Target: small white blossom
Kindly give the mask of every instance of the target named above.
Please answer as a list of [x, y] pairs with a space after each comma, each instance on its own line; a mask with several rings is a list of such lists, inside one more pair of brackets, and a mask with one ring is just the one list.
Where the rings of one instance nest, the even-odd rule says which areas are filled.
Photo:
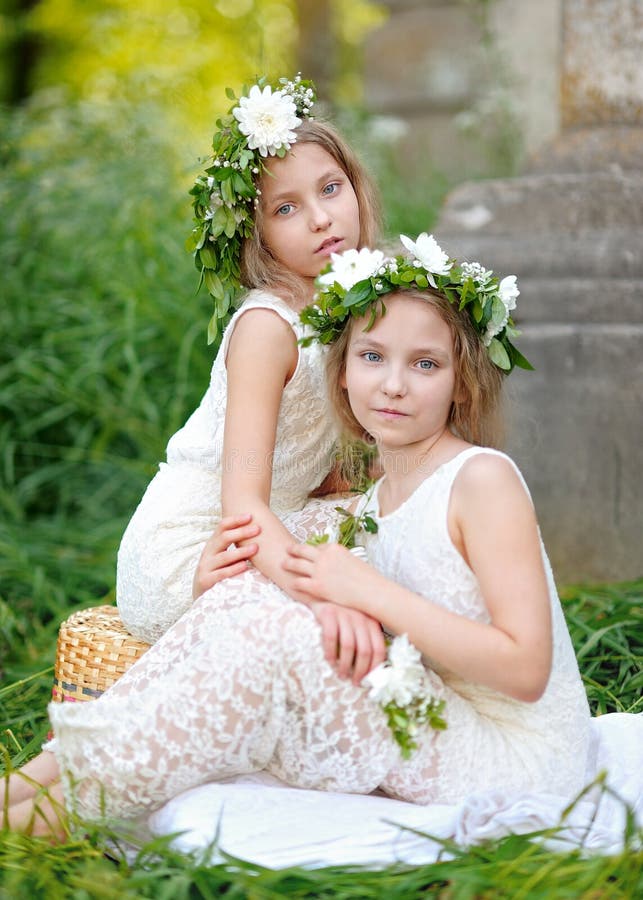
[[433, 236], [424, 232], [419, 235], [415, 242], [406, 236], [400, 234], [400, 240], [405, 247], [416, 259], [427, 271], [427, 277], [432, 287], [437, 287], [431, 275], [447, 275], [451, 269], [452, 265], [449, 261], [447, 254], [442, 251]]
[[395, 637], [389, 648], [387, 661], [376, 668], [362, 680], [370, 689], [369, 696], [384, 707], [393, 702], [400, 707], [407, 707], [423, 696], [425, 685], [425, 672], [421, 662], [421, 656], [418, 650], [410, 644], [406, 635]]
[[479, 262], [464, 262], [461, 266], [461, 280], [463, 284], [468, 278], [472, 278], [477, 285], [482, 286], [486, 285], [493, 273], [493, 270], [486, 270]]
[[357, 283], [375, 275], [385, 260], [383, 252], [378, 250], [372, 251], [366, 248], [359, 250], [351, 249], [339, 254], [331, 253], [332, 267], [329, 272], [323, 274], [318, 277], [318, 284], [322, 286], [331, 286], [337, 281], [347, 292]]
[[506, 310], [509, 311], [513, 310], [516, 306], [516, 300], [520, 293], [519, 289], [517, 288], [516, 277], [517, 276], [511, 275], [502, 279], [499, 285], [498, 292], [500, 298], [505, 306]]
[[358, 545], [350, 548], [349, 552], [358, 558], [368, 562], [368, 554], [366, 548]]
[[338, 543], [340, 537], [338, 528], [333, 526], [328, 526], [322, 533], [323, 536], [327, 536], [329, 543]]
[[415, 646], [410, 643], [406, 634], [399, 636], [391, 643], [389, 651], [389, 659], [392, 666], [396, 666], [407, 669], [419, 666], [423, 673], [424, 670], [421, 663], [421, 653]]
[[262, 90], [257, 84], [250, 89], [248, 96], [240, 99], [239, 104], [232, 112], [239, 123], [239, 131], [246, 136], [249, 150], [258, 150], [261, 156], [275, 155], [282, 148], [288, 150], [296, 138], [294, 131], [302, 121], [296, 115], [297, 110], [292, 97], [280, 90], [274, 91], [268, 85]]

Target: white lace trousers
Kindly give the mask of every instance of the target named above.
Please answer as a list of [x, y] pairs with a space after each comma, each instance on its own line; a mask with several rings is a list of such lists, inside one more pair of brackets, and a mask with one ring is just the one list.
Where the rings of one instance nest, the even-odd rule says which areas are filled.
[[291, 600], [255, 571], [218, 585], [194, 603], [190, 610], [101, 698], [84, 704], [51, 704], [49, 710], [56, 739], [47, 747], [55, 752], [60, 765], [67, 801], [84, 819], [106, 817], [131, 820], [154, 809], [183, 790], [214, 779], [265, 770], [296, 786], [326, 790], [367, 793], [378, 787], [399, 756], [381, 711], [368, 697], [366, 690], [338, 677], [323, 656], [319, 626], [307, 608]]

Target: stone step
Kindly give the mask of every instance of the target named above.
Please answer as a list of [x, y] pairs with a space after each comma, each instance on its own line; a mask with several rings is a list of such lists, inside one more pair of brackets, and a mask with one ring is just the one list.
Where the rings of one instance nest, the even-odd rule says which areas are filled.
[[622, 323], [643, 324], [643, 280], [622, 279], [618, 278], [610, 279], [557, 278], [553, 279], [528, 277], [519, 281], [520, 294], [517, 311], [516, 320], [521, 323], [543, 322], [554, 323]]
[[546, 233], [532, 234], [517, 227], [502, 234], [484, 231], [474, 234], [461, 231], [454, 232], [440, 221], [434, 230], [435, 239], [449, 255], [461, 260], [478, 260], [499, 275], [516, 274], [521, 281], [527, 276], [538, 278], [568, 278], [572, 277], [605, 279], [610, 278], [636, 279], [643, 278], [643, 228], [613, 228], [608, 231], [599, 230], [574, 233], [562, 232], [553, 227]]
[[508, 179], [498, 179], [466, 183], [453, 190], [447, 197], [439, 219], [439, 231], [475, 234], [498, 235], [510, 233], [549, 234], [552, 230], [576, 234], [604, 229], [643, 228], [643, 172], [617, 170], [607, 172], [534, 174]]
[[641, 399], [643, 395], [643, 325], [607, 325], [591, 324], [561, 325], [533, 323], [525, 326], [516, 344], [536, 368], [532, 373], [516, 369], [507, 381], [508, 407], [508, 449], [520, 466], [532, 492], [547, 548], [558, 579], [567, 583], [579, 580], [623, 580], [640, 577], [643, 506]]

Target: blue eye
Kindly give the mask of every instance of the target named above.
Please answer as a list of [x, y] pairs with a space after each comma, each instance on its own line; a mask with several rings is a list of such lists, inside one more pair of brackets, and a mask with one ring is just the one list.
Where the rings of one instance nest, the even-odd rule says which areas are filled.
[[339, 186], [337, 183], [329, 183], [323, 188], [322, 193], [326, 195], [332, 195], [338, 190]]
[[289, 214], [289, 213], [293, 207], [293, 205], [288, 203], [281, 206], [276, 212], [277, 215], [285, 215]]
[[361, 355], [365, 360], [369, 362], [378, 362], [381, 358], [380, 354], [374, 351], [367, 351]]
[[418, 366], [425, 371], [429, 371], [435, 367], [435, 363], [431, 360], [427, 359], [423, 359], [418, 362]]

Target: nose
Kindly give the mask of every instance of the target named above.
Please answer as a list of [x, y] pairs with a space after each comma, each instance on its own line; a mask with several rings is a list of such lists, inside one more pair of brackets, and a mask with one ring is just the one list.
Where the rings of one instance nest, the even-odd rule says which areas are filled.
[[403, 371], [401, 366], [391, 364], [387, 366], [382, 376], [381, 389], [384, 394], [389, 397], [397, 397], [404, 396], [406, 392], [406, 386]]
[[330, 227], [332, 221], [328, 207], [317, 201], [310, 204], [309, 215], [309, 223], [310, 229], [314, 232], [324, 231]]

